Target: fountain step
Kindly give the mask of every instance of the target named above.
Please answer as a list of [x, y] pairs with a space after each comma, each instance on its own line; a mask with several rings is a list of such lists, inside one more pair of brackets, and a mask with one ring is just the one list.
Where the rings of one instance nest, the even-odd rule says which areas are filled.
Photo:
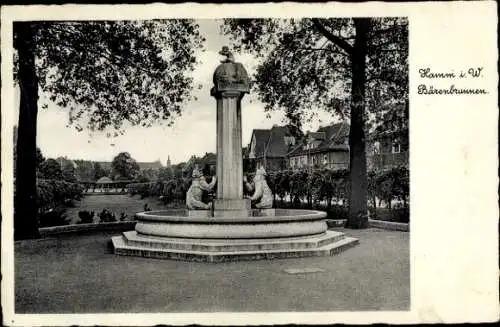
[[128, 244], [125, 236], [118, 236], [112, 238], [115, 254], [127, 256], [138, 256], [150, 258], [178, 260], [198, 261], [203, 262], [218, 262], [233, 261], [254, 260], [304, 257], [317, 256], [327, 256], [336, 254], [358, 244], [358, 240], [350, 237], [344, 237], [334, 242], [314, 248], [297, 248], [244, 251], [218, 251], [218, 252], [172, 249], [154, 248], [142, 246], [135, 246]]
[[343, 233], [328, 231], [322, 234], [304, 237], [275, 238], [258, 240], [254, 239], [204, 239], [170, 238], [143, 236], [134, 231], [122, 233], [127, 245], [139, 247], [179, 250], [215, 252], [234, 251], [247, 251], [266, 250], [289, 249], [308, 249], [317, 248], [341, 240], [346, 236]]

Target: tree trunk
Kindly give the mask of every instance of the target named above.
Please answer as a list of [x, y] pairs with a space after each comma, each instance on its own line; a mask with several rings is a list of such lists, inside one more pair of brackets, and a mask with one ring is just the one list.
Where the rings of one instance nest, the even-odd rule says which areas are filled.
[[20, 104], [18, 128], [16, 169], [17, 173], [15, 181], [14, 218], [14, 238], [17, 240], [22, 239], [39, 238], [40, 236], [38, 228], [36, 199], [37, 195], [36, 182], [36, 149], [37, 117], [38, 109], [37, 105], [38, 95], [38, 82], [35, 69], [35, 29], [32, 23], [26, 22], [17, 22], [13, 24], [16, 38], [15, 45], [17, 49], [19, 58], [19, 70], [18, 74], [20, 90]]
[[366, 228], [368, 224], [367, 205], [367, 168], [365, 146], [365, 133], [364, 129], [365, 103], [366, 63], [367, 43], [367, 37], [370, 27], [370, 18], [354, 18], [354, 23], [356, 31], [355, 41], [351, 58], [352, 84], [352, 99], [350, 119], [350, 132], [349, 137], [350, 157], [349, 215], [346, 227], [355, 229]]
[[377, 217], [377, 206], [376, 197], [374, 196], [371, 197], [372, 205], [373, 207], [371, 212], [373, 213], [370, 215], [370, 219], [376, 219]]

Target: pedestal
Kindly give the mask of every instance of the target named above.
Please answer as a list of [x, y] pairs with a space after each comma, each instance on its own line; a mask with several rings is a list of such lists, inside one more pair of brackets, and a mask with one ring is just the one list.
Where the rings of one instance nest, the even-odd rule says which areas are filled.
[[214, 211], [213, 213], [214, 217], [252, 217], [251, 202], [249, 199], [214, 199]]
[[217, 106], [217, 174], [218, 181], [217, 184], [217, 199], [232, 200], [241, 200], [243, 197], [243, 179], [242, 142], [241, 119], [241, 99], [244, 93], [237, 91], [225, 91], [216, 94]]

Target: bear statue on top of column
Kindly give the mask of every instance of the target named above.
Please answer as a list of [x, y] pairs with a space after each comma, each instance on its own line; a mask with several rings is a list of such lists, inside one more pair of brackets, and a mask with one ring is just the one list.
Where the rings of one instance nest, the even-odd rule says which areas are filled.
[[247, 71], [241, 63], [236, 62], [232, 53], [227, 46], [223, 46], [221, 51], [218, 53], [226, 57], [216, 69], [213, 76], [213, 80], [214, 86], [211, 90], [211, 94], [214, 95], [219, 92], [230, 91], [239, 91], [244, 93], [248, 93], [250, 89], [250, 80]]

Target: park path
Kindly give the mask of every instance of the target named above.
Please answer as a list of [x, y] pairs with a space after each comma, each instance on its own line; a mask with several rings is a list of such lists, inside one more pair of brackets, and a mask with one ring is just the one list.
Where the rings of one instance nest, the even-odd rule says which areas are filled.
[[[408, 310], [410, 303], [410, 284], [409, 233], [376, 229], [360, 230], [340, 230], [359, 239], [359, 245], [335, 256], [327, 257], [239, 262], [213, 264], [115, 256], [108, 247], [110, 237], [119, 233], [72, 236], [15, 242], [15, 303], [16, 313], [89, 313], [188, 312], [293, 311]], [[320, 272], [297, 274], [288, 274], [285, 269], [318, 268]]]

